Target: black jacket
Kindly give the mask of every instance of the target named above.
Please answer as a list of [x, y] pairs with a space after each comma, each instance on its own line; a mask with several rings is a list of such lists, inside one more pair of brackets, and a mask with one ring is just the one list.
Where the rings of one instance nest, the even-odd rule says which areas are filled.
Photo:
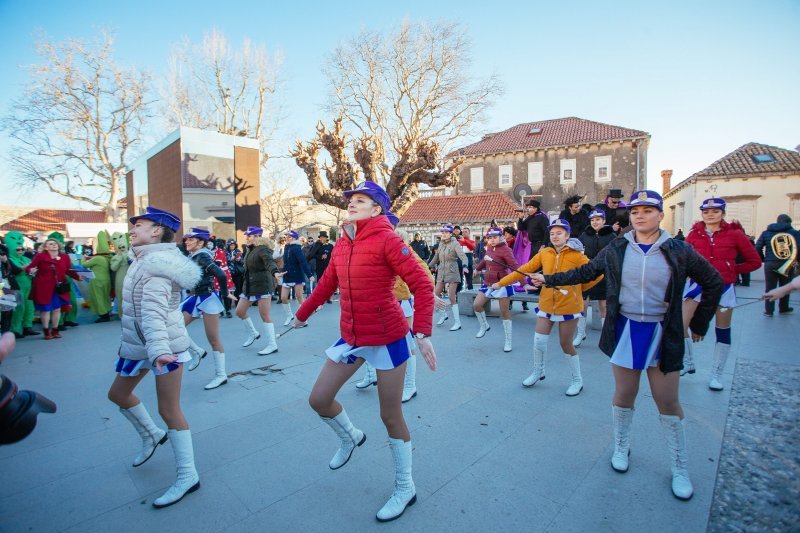
[[629, 211], [624, 207], [613, 208], [603, 203], [596, 206], [596, 208], [602, 209], [605, 213], [606, 224], [612, 227], [615, 222], [619, 222], [620, 230], [622, 230], [630, 225]]
[[227, 283], [227, 278], [225, 273], [215, 261], [210, 252], [205, 249], [189, 257], [200, 267], [202, 274], [201, 279], [192, 291], [196, 295], [205, 295], [214, 292], [213, 279], [216, 277], [219, 282], [220, 294], [220, 298], [227, 298], [228, 294]]
[[[697, 282], [703, 289], [701, 301], [690, 322], [692, 332], [703, 336], [707, 333], [710, 321], [716, 311], [724, 286], [719, 272], [690, 246], [684, 242], [669, 239], [661, 244], [661, 251], [672, 272], [672, 276], [665, 295], [668, 306], [663, 325], [664, 332], [661, 342], [661, 356], [658, 366], [665, 374], [683, 369], [684, 343], [682, 308], [682, 296], [687, 276]], [[587, 264], [567, 272], [545, 275], [546, 285], [551, 286], [570, 285], [589, 282], [604, 273], [607, 290], [607, 315], [601, 335], [599, 347], [609, 358], [613, 353], [617, 344], [615, 328], [620, 309], [619, 297], [622, 282], [621, 277], [622, 265], [628, 244], [628, 239], [615, 239]]]
[[578, 238], [589, 224], [588, 213], [583, 209], [579, 210], [576, 214], [572, 215], [569, 209], [565, 209], [560, 213], [559, 218], [563, 219], [569, 222], [571, 231], [569, 236]]
[[773, 254], [771, 243], [771, 239], [778, 233], [788, 233], [794, 236], [796, 245], [800, 246], [800, 233], [796, 230], [788, 223], [773, 223], [768, 226], [766, 231], [762, 232], [755, 244], [756, 249], [764, 262], [771, 261], [782, 261]]
[[320, 277], [327, 267], [330, 261], [331, 255], [333, 248], [333, 244], [329, 242], [325, 244], [321, 241], [317, 240], [306, 254], [305, 256], [311, 266], [312, 261], [318, 278]]
[[612, 228], [606, 225], [601, 228], [599, 232], [590, 226], [586, 228], [579, 238], [584, 246], [584, 254], [591, 259], [597, 256], [599, 252], [613, 240], [617, 237]]
[[528, 239], [531, 244], [531, 257], [536, 254], [541, 246], [546, 246], [549, 242], [549, 230], [548, 232], [549, 219], [547, 215], [541, 211], [537, 211], [534, 215], [519, 219], [517, 225], [517, 230], [526, 232]]
[[243, 291], [246, 296], [253, 296], [268, 295], [274, 292], [275, 287], [274, 276], [278, 269], [276, 261], [272, 258], [273, 250], [265, 245], [259, 245], [257, 246], [249, 246], [245, 253], [244, 260], [245, 269], [243, 277]]
[[411, 243], [412, 250], [422, 259], [427, 262], [431, 255], [431, 252], [427, 244], [424, 240], [413, 240]]

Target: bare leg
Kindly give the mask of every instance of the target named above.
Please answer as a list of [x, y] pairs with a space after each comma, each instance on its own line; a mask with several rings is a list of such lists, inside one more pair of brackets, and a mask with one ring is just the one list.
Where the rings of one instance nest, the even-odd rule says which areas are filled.
[[290, 288], [288, 287], [282, 286], [281, 289], [281, 303], [284, 304], [288, 304], [289, 302], [289, 294]]
[[443, 296], [444, 289], [444, 285], [446, 285], [442, 282], [437, 282], [435, 285], [435, 295], [440, 298]]
[[56, 329], [57, 329], [59, 324], [61, 311], [59, 310], [61, 309], [56, 309], [51, 312], [50, 320], [51, 328]]
[[699, 305], [699, 302], [697, 302], [692, 299], [685, 299], [682, 305], [682, 309], [684, 332], [684, 338], [689, 337], [689, 324], [696, 310]]
[[214, 351], [220, 352], [224, 352], [224, 348], [219, 336], [219, 314], [215, 314], [203, 313], [203, 320], [206, 336]]
[[510, 298], [499, 298], [499, 305], [501, 316], [503, 320], [511, 320], [511, 316], [510, 305], [511, 301]]
[[726, 329], [731, 327], [733, 311], [733, 309], [727, 308], [726, 312], [722, 310], [719, 306], [715, 314], [715, 325], [717, 328]]
[[390, 438], [401, 439], [406, 442], [410, 441], [410, 435], [403, 416], [401, 401], [405, 375], [406, 363], [391, 370], [377, 370], [380, 407], [381, 418], [386, 428]]
[[43, 329], [48, 329], [49, 327], [50, 318], [51, 312], [49, 311], [41, 311], [40, 314], [40, 322]]
[[668, 415], [677, 416], [682, 419], [684, 415], [682, 408], [679, 401], [679, 382], [680, 376], [679, 372], [672, 372], [665, 374], [657, 367], [649, 367], [647, 373], [653, 398], [661, 415]]
[[293, 287], [295, 296], [298, 306], [303, 304], [301, 303], [303, 303], [305, 299], [304, 286], [302, 285], [296, 285]]
[[[237, 303], [235, 311], [237, 317], [243, 320], [247, 318], [248, 310], [252, 303], [246, 298], [240, 298]], [[264, 299], [259, 300], [259, 310], [261, 310], [261, 306], [260, 302]]]
[[189, 313], [185, 312], [183, 312], [185, 326], [187, 326], [193, 322], [194, 321], [194, 317]]
[[607, 301], [605, 300], [598, 300], [600, 315], [602, 319], [606, 318], [607, 314]]
[[457, 305], [457, 291], [458, 283], [455, 282], [447, 283], [448, 287], [448, 297], [451, 305]]
[[479, 292], [476, 296], [474, 301], [473, 308], [476, 313], [484, 311], [485, 305], [489, 300], [484, 294]]
[[638, 394], [641, 372], [643, 371], [625, 368], [617, 365], [612, 365], [612, 370], [615, 380], [615, 389], [613, 397], [613, 405], [625, 408], [633, 408]]
[[577, 351], [573, 344], [573, 340], [577, 326], [577, 320], [569, 320], [565, 321], [559, 322], [559, 340], [563, 353], [570, 355], [577, 355]]
[[182, 412], [180, 405], [180, 400], [181, 384], [183, 369], [183, 365], [179, 365], [177, 369], [166, 374], [156, 375], [156, 387], [159, 413], [169, 429], [172, 429], [180, 431], [189, 429], [189, 426]]
[[554, 323], [548, 319], [541, 317], [537, 317], [535, 331], [537, 333], [549, 335], [552, 329]]
[[[268, 298], [263, 298], [258, 301], [258, 310], [262, 321], [266, 323], [271, 322], [270, 309], [271, 311], [271, 300]], [[237, 317], [238, 315], [238, 304], [237, 306]], [[245, 307], [245, 313], [247, 307], [249, 307], [249, 305]]]
[[108, 392], [108, 399], [123, 409], [128, 409], [140, 403], [139, 399], [133, 392], [148, 371], [143, 369], [137, 376], [126, 377], [117, 375]]
[[309, 397], [309, 405], [321, 416], [327, 418], [333, 418], [339, 415], [342, 410], [342, 406], [335, 399], [336, 395], [343, 385], [347, 382], [363, 363], [363, 359], [358, 358], [355, 364], [335, 363], [327, 358], [313, 387]]

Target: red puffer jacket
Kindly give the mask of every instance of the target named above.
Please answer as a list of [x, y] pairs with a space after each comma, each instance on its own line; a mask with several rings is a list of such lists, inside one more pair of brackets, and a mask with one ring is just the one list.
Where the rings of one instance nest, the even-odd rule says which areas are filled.
[[[342, 338], [351, 346], [376, 346], [385, 345], [398, 340], [408, 333], [408, 325], [400, 306], [394, 295], [395, 277], [399, 276], [409, 287], [414, 297], [414, 332], [431, 335], [434, 299], [432, 282], [414, 257], [413, 253], [400, 237], [395, 235], [391, 224], [384, 215], [343, 224], [341, 234], [332, 251], [329, 266], [315, 288], [296, 313], [296, 318], [304, 323], [315, 309], [327, 301], [338, 286], [340, 290], [340, 326]], [[354, 238], [349, 237], [355, 229]]]
[[[720, 273], [726, 285], [735, 283], [738, 274], [753, 272], [760, 267], [762, 262], [755, 248], [748, 239], [739, 223], [735, 222], [727, 222], [723, 220], [719, 230], [713, 234], [713, 238], [709, 236], [702, 221], [695, 223], [686, 238], [686, 242], [692, 245], [696, 251], [712, 264]], [[740, 255], [744, 258], [744, 262], [736, 264], [736, 258]]]

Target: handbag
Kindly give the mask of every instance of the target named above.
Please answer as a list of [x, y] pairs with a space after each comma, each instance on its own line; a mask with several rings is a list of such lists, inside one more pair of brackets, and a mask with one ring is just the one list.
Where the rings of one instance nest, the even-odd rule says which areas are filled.
[[60, 295], [69, 293], [71, 288], [69, 282], [67, 281], [63, 281], [61, 282], [57, 282], [55, 288], [56, 293]]

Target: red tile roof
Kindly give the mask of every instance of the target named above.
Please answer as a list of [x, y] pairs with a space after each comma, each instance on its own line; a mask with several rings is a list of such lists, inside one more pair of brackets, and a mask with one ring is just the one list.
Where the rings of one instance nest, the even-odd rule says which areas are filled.
[[421, 198], [417, 199], [400, 218], [401, 224], [440, 223], [452, 223], [490, 221], [494, 219], [505, 220], [515, 219], [518, 215], [513, 212], [520, 207], [503, 193], [497, 192], [478, 194]]
[[[598, 142], [650, 137], [647, 132], [602, 123], [574, 117], [519, 124], [501, 132], [485, 135], [481, 141], [474, 143], [450, 153], [448, 157], [533, 150], [561, 146], [570, 146]], [[532, 134], [537, 129], [541, 131]]]
[[49, 233], [55, 231], [65, 232], [67, 223], [100, 223], [105, 222], [105, 213], [101, 211], [73, 210], [41, 209], [36, 209], [14, 220], [8, 222], [0, 226], [0, 231], [38, 232]]

